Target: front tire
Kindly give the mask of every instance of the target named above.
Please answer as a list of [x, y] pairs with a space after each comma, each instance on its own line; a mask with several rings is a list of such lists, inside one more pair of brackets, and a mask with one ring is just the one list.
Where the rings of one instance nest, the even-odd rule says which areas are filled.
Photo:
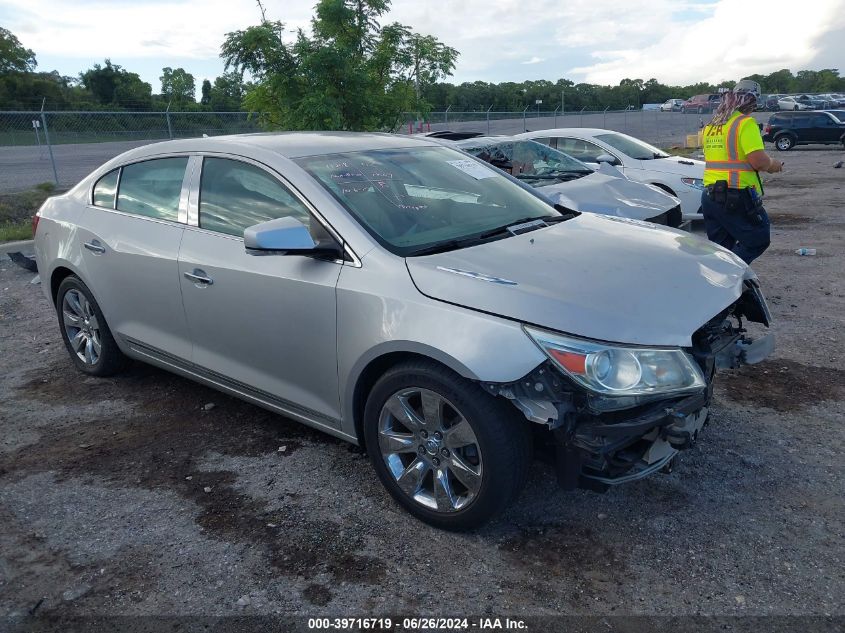
[[415, 517], [436, 527], [449, 530], [467, 530], [481, 525], [503, 510], [518, 494], [526, 481], [531, 459], [531, 444], [528, 422], [509, 404], [488, 394], [476, 384], [431, 361], [421, 360], [401, 364], [392, 368], [379, 379], [369, 395], [364, 412], [364, 432], [368, 453], [378, 476], [391, 495]]
[[62, 281], [57, 292], [56, 303], [57, 316], [63, 341], [74, 364], [81, 372], [97, 376], [109, 376], [118, 372], [125, 364], [125, 357], [119, 349], [111, 333], [107, 323], [96, 301], [87, 286], [76, 275], [70, 275]]

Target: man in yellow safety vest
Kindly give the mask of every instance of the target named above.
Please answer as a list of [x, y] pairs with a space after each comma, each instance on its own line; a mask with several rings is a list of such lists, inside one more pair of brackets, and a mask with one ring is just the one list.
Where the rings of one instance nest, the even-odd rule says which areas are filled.
[[763, 186], [758, 172], [776, 173], [782, 171], [783, 163], [769, 157], [765, 150], [757, 122], [750, 115], [755, 109], [761, 86], [755, 81], [742, 79], [731, 92], [724, 93], [711, 121], [703, 130], [703, 139], [705, 160], [704, 189], [702, 196], [702, 209], [707, 235], [710, 240], [727, 248], [748, 263], [760, 256], [770, 244], [770, 228], [768, 215], [763, 207]]

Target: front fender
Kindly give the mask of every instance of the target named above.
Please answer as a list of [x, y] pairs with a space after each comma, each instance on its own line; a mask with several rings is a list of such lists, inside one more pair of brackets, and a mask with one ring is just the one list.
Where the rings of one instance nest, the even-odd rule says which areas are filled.
[[427, 357], [441, 363], [459, 375], [474, 381], [511, 382], [520, 379], [545, 360], [545, 356], [524, 332], [519, 322], [453, 305], [424, 296], [416, 288], [400, 259], [383, 252], [368, 255], [364, 268], [345, 267], [340, 276], [337, 289], [339, 393], [344, 432], [354, 436], [355, 399], [356, 387], [366, 369], [380, 358], [397, 353]]

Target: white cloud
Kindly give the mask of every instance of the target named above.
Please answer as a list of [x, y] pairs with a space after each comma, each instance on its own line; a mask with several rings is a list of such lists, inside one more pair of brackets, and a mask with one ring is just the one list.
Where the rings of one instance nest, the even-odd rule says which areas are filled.
[[[721, 0], [714, 5], [711, 15], [682, 27], [654, 31], [649, 38], [635, 32], [629, 32], [625, 48], [619, 48], [620, 41], [615, 42], [617, 50], [597, 51], [591, 53], [595, 63], [572, 68], [571, 72], [591, 83], [617, 83], [621, 77], [658, 78], [662, 83], [679, 84], [700, 81], [717, 82], [724, 79], [738, 79], [751, 73], [768, 73], [783, 68], [795, 70], [807, 68], [818, 52], [814, 45], [825, 33], [845, 25], [842, 0], [815, 0], [808, 11], [793, 2], [761, 2], [746, 0]], [[773, 23], [769, 25], [770, 16], [783, 15], [783, 11], [789, 14], [788, 37], [779, 37]]]
[[[806, 8], [790, 0], [536, 0], [527, 5], [524, 0], [393, 0], [392, 10], [381, 22], [399, 21], [424, 34], [432, 34], [462, 52], [453, 81], [523, 79], [530, 65], [532, 74], [553, 80], [563, 76], [578, 81], [615, 84], [625, 77], [648, 79], [654, 77], [665, 83], [689, 83], [701, 80], [715, 81], [787, 67], [793, 70], [812, 68], [813, 58], [845, 59], [845, 43], [827, 37], [825, 49], [817, 49], [824, 34], [845, 26], [844, 0], [815, 0]], [[172, 59], [217, 60], [225, 33], [258, 23], [259, 13], [254, 0], [74, 0], [0, 0], [0, 11], [5, 23], [39, 57], [112, 59], [131, 70], [131, 59], [155, 60], [162, 66], [172, 65]], [[265, 0], [268, 18], [284, 20], [290, 30], [308, 27], [316, 0]]]
[[[109, 58], [161, 58], [164, 62], [169, 57], [202, 59], [217, 58], [226, 32], [237, 30], [258, 22], [260, 15], [254, 0], [214, 0], [167, 2], [108, 2], [101, 0], [93, 2], [63, 2], [55, 0], [3, 0], [0, 6], [14, 16], [7, 28], [18, 33], [20, 40], [39, 55]], [[286, 8], [286, 27], [293, 29], [307, 26], [312, 12], [311, 3], [301, 2]], [[16, 21], [25, 27], [16, 30]]]

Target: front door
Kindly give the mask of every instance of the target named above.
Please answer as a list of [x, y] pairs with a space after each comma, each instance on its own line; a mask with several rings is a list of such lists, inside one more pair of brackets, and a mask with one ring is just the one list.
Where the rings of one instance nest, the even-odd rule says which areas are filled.
[[336, 342], [336, 285], [343, 264], [299, 255], [247, 255], [243, 241], [243, 229], [267, 220], [293, 216], [312, 228], [315, 239], [322, 236], [306, 206], [277, 177], [258, 165], [228, 158], [204, 157], [202, 167], [196, 225], [186, 227], [179, 255], [179, 273], [184, 307], [193, 343], [193, 362], [207, 378], [268, 403], [288, 413], [334, 428], [340, 426]]

